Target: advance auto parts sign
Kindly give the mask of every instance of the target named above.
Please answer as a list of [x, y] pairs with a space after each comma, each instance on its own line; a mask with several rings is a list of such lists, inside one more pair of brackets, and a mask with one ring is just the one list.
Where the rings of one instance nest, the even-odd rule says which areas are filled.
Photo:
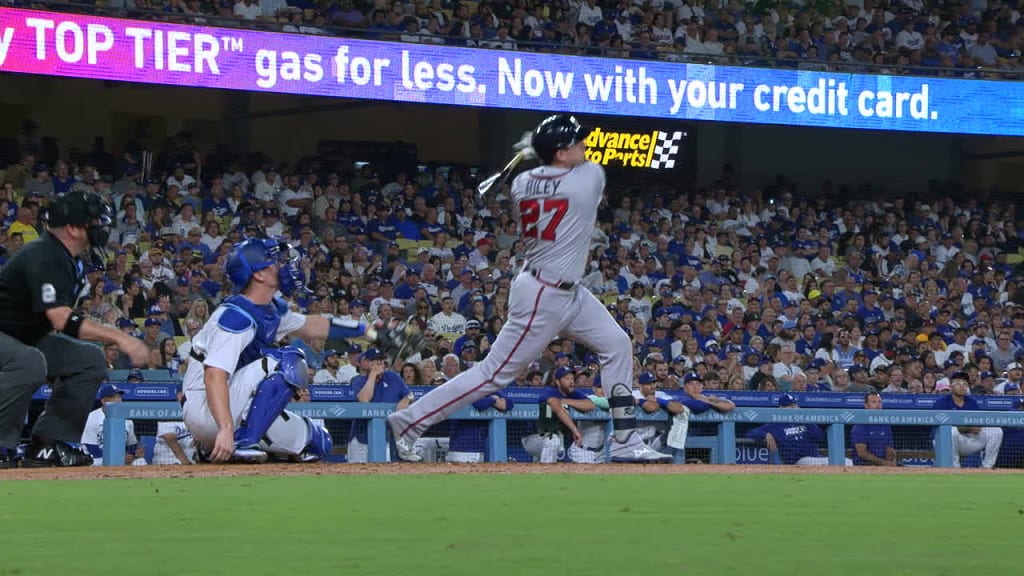
[[675, 163], [683, 138], [688, 135], [683, 131], [665, 132], [661, 131], [637, 132], [604, 131], [597, 126], [586, 139], [587, 152], [586, 156], [589, 161], [606, 166], [615, 166], [627, 168], [646, 168], [656, 170], [675, 168]]

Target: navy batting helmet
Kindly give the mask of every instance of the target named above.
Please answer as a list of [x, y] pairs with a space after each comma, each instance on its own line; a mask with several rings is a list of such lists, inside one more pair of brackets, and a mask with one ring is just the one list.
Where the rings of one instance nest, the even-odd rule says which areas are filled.
[[584, 140], [590, 134], [591, 129], [580, 124], [574, 116], [566, 114], [556, 114], [546, 118], [535, 128], [531, 141], [531, 145], [541, 160], [546, 164], [552, 163], [558, 150], [572, 146]]
[[255, 273], [276, 264], [280, 265], [278, 276], [280, 291], [288, 297], [297, 292], [305, 292], [305, 284], [300, 272], [291, 264], [293, 259], [291, 247], [272, 239], [248, 239], [236, 245], [227, 260], [225, 267], [226, 274], [238, 291], [245, 288]]

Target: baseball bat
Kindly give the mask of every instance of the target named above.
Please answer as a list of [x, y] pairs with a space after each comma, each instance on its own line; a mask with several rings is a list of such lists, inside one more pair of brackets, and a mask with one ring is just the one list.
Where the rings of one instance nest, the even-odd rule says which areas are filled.
[[478, 185], [477, 190], [480, 195], [484, 195], [494, 187], [501, 187], [515, 169], [525, 158], [527, 153], [526, 150], [520, 150], [505, 166], [501, 171], [492, 175], [483, 181]]

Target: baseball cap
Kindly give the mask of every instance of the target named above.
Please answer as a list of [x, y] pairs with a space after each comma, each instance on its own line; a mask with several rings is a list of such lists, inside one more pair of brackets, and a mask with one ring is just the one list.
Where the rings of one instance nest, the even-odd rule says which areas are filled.
[[152, 318], [148, 318], [145, 322], [145, 327], [156, 326], [161, 326], [162, 322], [159, 320]]
[[696, 372], [690, 372], [686, 373], [683, 379], [683, 384], [687, 384], [691, 382], [697, 381], [698, 382], [702, 381], [701, 376]]
[[993, 372], [989, 371], [984, 371], [979, 374], [979, 378], [981, 379], [990, 378], [995, 378], [995, 374]]
[[120, 318], [117, 322], [117, 327], [120, 328], [131, 327], [135, 328], [137, 327], [136, 323], [132, 320], [128, 318]]
[[338, 354], [337, 350], [333, 349], [330, 349], [325, 351], [324, 356], [325, 359], [331, 356], [337, 356]]
[[478, 348], [476, 343], [475, 342], [471, 340], [467, 340], [462, 346], [462, 350], [471, 350], [469, 349], [475, 350]]
[[370, 348], [361, 354], [360, 359], [363, 360], [377, 360], [383, 356], [379, 350], [375, 348]]
[[[99, 398], [103, 399], [112, 397], [118, 395], [123, 395], [125, 391], [112, 384], [106, 384], [99, 389]], [[129, 374], [129, 379], [133, 373], [138, 372], [140, 378], [141, 376], [141, 371], [133, 370]]]
[[575, 374], [575, 370], [572, 367], [566, 366], [557, 369], [554, 374], [554, 379], [558, 380], [567, 375], [571, 374]]
[[861, 371], [864, 371], [865, 369], [862, 365], [858, 364], [852, 364], [848, 369], [848, 373], [851, 375]]
[[164, 311], [158, 306], [152, 306], [147, 310], [147, 315], [157, 315], [164, 314]]
[[349, 354], [353, 353], [357, 353], [361, 354], [363, 352], [363, 348], [360, 344], [356, 343], [352, 343], [354, 344], [351, 344], [347, 351]]
[[1023, 366], [1019, 363], [1015, 362], [1009, 364], [1006, 369], [1007, 371], [1012, 370], [1021, 370]]
[[786, 407], [798, 404], [796, 397], [790, 394], [784, 394], [778, 398], [778, 407]]
[[937, 392], [946, 391], [950, 390], [950, 382], [948, 378], [942, 378], [936, 382], [935, 391]]
[[654, 374], [648, 371], [640, 373], [638, 377], [638, 384], [648, 384], [656, 381], [656, 378]]
[[584, 365], [596, 364], [600, 364], [599, 357], [595, 354], [586, 354], [583, 361]]
[[966, 382], [970, 382], [970, 377], [968, 373], [963, 371], [957, 371], [950, 375], [949, 379], [950, 383], [954, 380], [962, 380]]
[[480, 329], [481, 327], [480, 322], [476, 320], [470, 320], [466, 322], [465, 330], [471, 329]]
[[143, 374], [140, 369], [133, 369], [128, 372], [126, 379], [130, 381], [135, 380], [142, 383], [145, 379]]

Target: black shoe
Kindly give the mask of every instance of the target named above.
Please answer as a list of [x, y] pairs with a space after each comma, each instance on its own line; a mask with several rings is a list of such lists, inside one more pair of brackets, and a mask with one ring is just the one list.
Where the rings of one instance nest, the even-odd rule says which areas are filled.
[[92, 466], [94, 461], [92, 456], [81, 445], [58, 441], [46, 443], [32, 444], [26, 452], [26, 456], [21, 462], [21, 468], [68, 467]]
[[15, 463], [9, 455], [6, 450], [0, 448], [0, 469], [9, 469], [15, 467]]

